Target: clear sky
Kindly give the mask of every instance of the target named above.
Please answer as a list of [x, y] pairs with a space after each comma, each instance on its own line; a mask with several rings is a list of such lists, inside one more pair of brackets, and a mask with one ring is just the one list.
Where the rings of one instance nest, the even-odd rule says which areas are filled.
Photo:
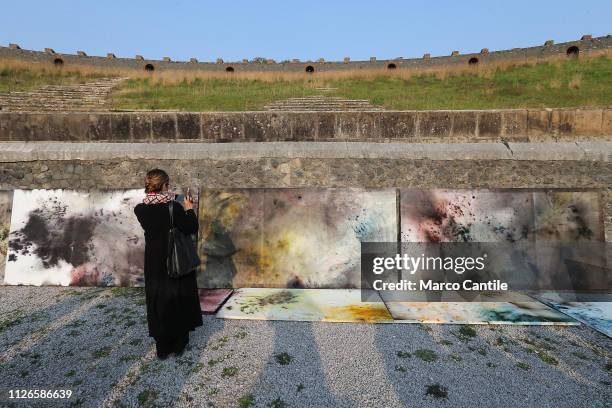
[[477, 52], [484, 47], [494, 50], [540, 45], [549, 38], [561, 42], [579, 39], [582, 34], [597, 36], [612, 34], [612, 0], [591, 0], [582, 2], [566, 0], [428, 0], [381, 1], [343, 0], [235, 0], [231, 1], [183, 0], [148, 1], [134, 0], [12, 0], [5, 0], [1, 7], [0, 44], [17, 43], [24, 49], [41, 50], [47, 46], [65, 54], [81, 50], [91, 55], [104, 55], [111, 51], [119, 57], [132, 57], [137, 54], [153, 60], [168, 56], [175, 60], [187, 60], [193, 56], [202, 61], [211, 61], [221, 56], [225, 61], [237, 61], [244, 58], [265, 57], [280, 60], [293, 58], [339, 60], [348, 55], [352, 60], [363, 60], [375, 55], [380, 59], [400, 57], [421, 57], [426, 51], [434, 55], [448, 55], [455, 48], [463, 53]]

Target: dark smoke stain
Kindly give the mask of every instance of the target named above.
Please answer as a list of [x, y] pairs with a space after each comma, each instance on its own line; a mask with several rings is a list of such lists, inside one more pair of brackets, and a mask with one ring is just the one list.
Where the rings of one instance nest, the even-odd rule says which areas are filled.
[[301, 277], [297, 276], [293, 276], [287, 283], [287, 288], [292, 289], [303, 289], [307, 287], [306, 283], [305, 283]]
[[[429, 225], [424, 231], [427, 242], [456, 241], [460, 241], [467, 242], [472, 240], [470, 225], [463, 225], [457, 221], [457, 217], [464, 216], [470, 203], [463, 206], [456, 204], [448, 203], [444, 200], [437, 199], [431, 194], [426, 194], [420, 204], [420, 211], [423, 218], [424, 224]], [[473, 216], [470, 211], [467, 214]]]
[[89, 261], [89, 254], [93, 246], [91, 241], [96, 223], [94, 219], [81, 216], [76, 216], [65, 217], [66, 207], [57, 205], [51, 200], [54, 204], [49, 212], [38, 209], [32, 211], [25, 226], [21, 229], [12, 233], [13, 239], [9, 240], [9, 246], [13, 253], [9, 258], [10, 261], [17, 261], [17, 256], [13, 254], [27, 255], [31, 253], [40, 258], [45, 268], [56, 266], [61, 259], [75, 267]]
[[583, 215], [585, 211], [579, 208], [575, 205], [568, 206], [569, 212], [568, 217], [568, 221], [572, 222], [577, 226], [574, 230], [575, 240], [582, 238], [589, 240], [593, 238], [594, 234], [591, 228], [589, 228], [588, 224]]

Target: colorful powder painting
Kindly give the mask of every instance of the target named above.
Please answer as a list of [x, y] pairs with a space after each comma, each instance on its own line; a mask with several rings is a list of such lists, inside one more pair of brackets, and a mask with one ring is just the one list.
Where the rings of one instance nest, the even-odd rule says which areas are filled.
[[561, 312], [572, 317], [590, 327], [612, 338], [612, 302], [577, 302], [564, 300], [556, 293], [548, 292], [550, 293], [540, 293], [534, 297]]
[[7, 251], [8, 247], [8, 240], [10, 228], [10, 223], [13, 191], [0, 191], [0, 284], [4, 284], [4, 275]]
[[532, 239], [534, 230], [533, 197], [532, 192], [515, 190], [502, 191], [484, 190], [442, 190], [400, 189], [401, 241], [406, 242], [512, 242]]
[[537, 252], [537, 264], [542, 276], [547, 277], [552, 283], [541, 287], [549, 289], [572, 289], [576, 291], [602, 290], [606, 288], [606, 256], [604, 242], [603, 214], [601, 208], [600, 192], [594, 191], [568, 191], [550, 190], [534, 192], [534, 199]]
[[199, 289], [198, 292], [201, 310], [203, 314], [214, 314], [231, 295], [233, 293], [233, 289]]
[[504, 324], [527, 325], [577, 325], [574, 320], [552, 309], [539, 302], [533, 301], [529, 302], [403, 302], [385, 302], [395, 322], [416, 323], [479, 324]]
[[86, 191], [56, 190], [14, 190], [5, 279], [6, 284], [82, 286], [143, 286], [144, 240], [143, 231], [133, 212], [133, 208], [143, 197], [142, 188], [132, 190]]
[[366, 302], [362, 302], [360, 290], [348, 289], [285, 289], [263, 288], [242, 288], [235, 291], [233, 295], [219, 311], [216, 317], [232, 319], [279, 320], [303, 321], [392, 323], [393, 319], [381, 299]]
[[251, 189], [205, 190], [201, 191], [200, 220], [200, 251], [204, 266], [199, 278], [200, 287], [214, 288], [219, 287], [326, 288], [358, 288], [360, 284], [360, 241], [395, 241], [397, 236], [395, 189], [330, 189]]

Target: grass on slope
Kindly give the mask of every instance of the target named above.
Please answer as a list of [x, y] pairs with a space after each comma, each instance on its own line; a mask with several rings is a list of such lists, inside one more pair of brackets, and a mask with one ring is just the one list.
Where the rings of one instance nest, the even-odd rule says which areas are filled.
[[472, 109], [550, 107], [597, 106], [612, 106], [612, 59], [605, 56], [595, 58], [542, 63], [491, 69], [476, 69], [471, 72], [456, 73], [440, 71], [430, 74], [407, 74], [403, 72], [381, 72], [364, 77], [352, 78], [348, 74], [341, 77], [318, 77], [313, 75], [295, 79], [282, 79], [275, 81], [241, 77], [228, 74], [229, 78], [186, 78], [182, 80], [167, 81], [162, 78], [136, 78], [128, 81], [114, 96], [114, 107], [121, 109], [175, 109], [189, 111], [227, 111], [260, 110], [268, 103], [281, 99], [322, 94], [315, 88], [322, 87], [337, 88], [325, 95], [368, 100], [372, 103], [390, 109], [404, 110], [415, 109]]
[[273, 101], [287, 98], [320, 94], [315, 89], [300, 81], [284, 81], [272, 82], [257, 80], [235, 79], [220, 79], [216, 78], [184, 80], [177, 83], [168, 84], [152, 79], [130, 79], [122, 88], [114, 93], [113, 97], [114, 107], [118, 109], [176, 109], [186, 111], [235, 111], [262, 110], [264, 105]]

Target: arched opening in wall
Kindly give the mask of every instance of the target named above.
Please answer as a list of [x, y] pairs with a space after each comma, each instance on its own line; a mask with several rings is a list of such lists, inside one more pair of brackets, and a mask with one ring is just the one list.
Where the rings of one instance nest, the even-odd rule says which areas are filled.
[[226, 67], [225, 71], [228, 73], [232, 73], [236, 70], [233, 67], [229, 66], [227, 67]]
[[390, 63], [387, 65], [387, 69], [396, 69], [397, 67], [398, 66], [394, 63]]
[[580, 52], [578, 47], [576, 46], [572, 46], [567, 49], [566, 53], [568, 57], [578, 57]]
[[63, 59], [59, 58], [55, 58], [53, 61], [54, 66], [57, 67], [62, 67], [64, 63]]
[[144, 68], [145, 70], [145, 71], [149, 72], [153, 72], [155, 68], [154, 65], [150, 64], [146, 64]]
[[310, 65], [306, 67], [305, 70], [306, 73], [314, 73], [315, 71], [314, 67]]
[[474, 57], [473, 57], [469, 59], [468, 63], [470, 66], [474, 66], [478, 64], [479, 62], [478, 58]]

